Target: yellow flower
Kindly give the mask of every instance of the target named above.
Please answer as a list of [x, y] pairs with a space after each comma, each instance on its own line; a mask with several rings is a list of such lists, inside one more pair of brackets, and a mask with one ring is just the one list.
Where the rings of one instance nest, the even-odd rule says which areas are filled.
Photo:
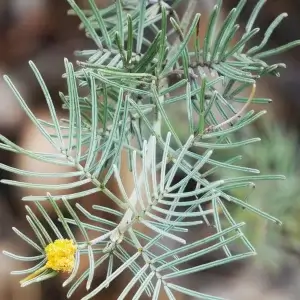
[[70, 272], [73, 270], [74, 265], [75, 261], [76, 245], [75, 246], [72, 240], [64, 239], [60, 239], [53, 242], [55, 243], [50, 243], [45, 249], [47, 260], [46, 267], [55, 270], [55, 271]]
[[75, 244], [74, 244], [72, 240], [64, 239], [58, 239], [51, 243], [45, 247], [45, 252], [47, 259], [47, 264], [42, 267], [31, 274], [24, 279], [20, 281], [21, 285], [26, 284], [26, 282], [36, 277], [48, 269], [51, 269], [56, 272], [69, 272], [69, 273], [73, 270], [75, 262], [75, 255], [77, 248]]

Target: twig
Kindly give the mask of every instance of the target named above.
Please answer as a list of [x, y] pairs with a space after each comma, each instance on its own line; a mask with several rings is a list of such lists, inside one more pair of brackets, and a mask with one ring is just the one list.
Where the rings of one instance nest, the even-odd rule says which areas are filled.
[[[184, 70], [183, 70], [175, 69], [177, 70], [173, 70], [169, 72], [166, 76], [168, 77], [173, 75], [177, 75], [181, 77], [181, 75], [184, 75]], [[198, 74], [197, 76], [193, 71], [189, 71], [189, 77], [194, 79], [198, 78]]]
[[249, 97], [247, 102], [245, 104], [241, 109], [241, 110], [234, 115], [230, 118], [219, 124], [214, 126], [215, 125], [212, 125], [206, 128], [204, 132], [205, 133], [213, 131], [228, 124], [232, 122], [236, 119], [240, 117], [242, 113], [246, 110], [252, 101], [254, 97], [256, 90], [256, 84], [253, 84], [251, 93]]

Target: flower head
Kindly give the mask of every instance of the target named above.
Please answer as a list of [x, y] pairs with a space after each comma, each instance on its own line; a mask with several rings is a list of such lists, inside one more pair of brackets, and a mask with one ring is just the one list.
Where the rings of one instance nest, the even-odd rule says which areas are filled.
[[75, 255], [77, 248], [75, 244], [74, 244], [72, 240], [64, 239], [58, 239], [51, 243], [45, 247], [45, 252], [47, 259], [47, 263], [42, 267], [37, 270], [20, 281], [21, 286], [25, 286], [27, 282], [32, 280], [41, 274], [48, 269], [52, 269], [54, 273], [61, 271], [62, 272], [69, 272], [69, 273], [73, 270], [75, 262]]
[[77, 247], [74, 244], [72, 240], [64, 239], [59, 239], [54, 242], [49, 244], [45, 249], [47, 260], [46, 267], [51, 269], [55, 271], [67, 272], [71, 272], [73, 269], [75, 261], [75, 255]]

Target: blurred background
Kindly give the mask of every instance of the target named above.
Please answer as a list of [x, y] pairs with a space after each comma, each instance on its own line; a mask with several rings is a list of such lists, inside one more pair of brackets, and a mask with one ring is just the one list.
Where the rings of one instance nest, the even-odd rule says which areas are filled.
[[[253, 167], [258, 167], [264, 174], [273, 173], [285, 174], [288, 179], [284, 182], [270, 182], [258, 184], [248, 201], [282, 220], [285, 225], [278, 227], [242, 210], [231, 210], [237, 219], [248, 220], [247, 231], [259, 254], [257, 258], [209, 270], [194, 277], [192, 286], [200, 291], [235, 300], [261, 299], [286, 300], [300, 299], [300, 181], [298, 151], [299, 146], [300, 112], [299, 90], [300, 49], [296, 48], [276, 58], [276, 61], [287, 63], [288, 69], [281, 71], [281, 78], [267, 78], [261, 81], [258, 87], [257, 96], [273, 98], [273, 103], [267, 107], [268, 113], [267, 122], [259, 122], [247, 130], [249, 135], [263, 137], [263, 142], [254, 146], [245, 148], [244, 164]], [[77, 17], [67, 16], [68, 5], [66, 0], [0, 0], [0, 74], [8, 74], [35, 113], [42, 119], [48, 119], [48, 111], [40, 89], [28, 65], [28, 60], [34, 60], [44, 78], [59, 112], [60, 102], [57, 91], [64, 91], [65, 87], [61, 75], [64, 71], [63, 60], [64, 56], [74, 61], [74, 50], [91, 49], [95, 46], [78, 29]], [[23, 147], [37, 151], [52, 151], [50, 145], [42, 138], [23, 112], [2, 79], [0, 79], [0, 132], [14, 142]], [[7, 249], [20, 253], [31, 253], [13, 234], [11, 227], [14, 226], [26, 232], [24, 203], [20, 201], [21, 196], [37, 194], [36, 190], [22, 190], [0, 184], [0, 250]], [[60, 288], [61, 280], [56, 278], [45, 283], [21, 289], [18, 282], [20, 278], [9, 276], [10, 271], [25, 267], [0, 254], [0, 299], [7, 300], [26, 299], [35, 300], [65, 299], [65, 292]], [[299, 27], [300, 2], [293, 0], [269, 0], [265, 6], [255, 26], [262, 28], [256, 42], [263, 38], [263, 33], [276, 16], [283, 12], [290, 14], [275, 31], [272, 39], [268, 46], [273, 47], [300, 38]], [[54, 166], [46, 166], [32, 161], [22, 156], [7, 152], [0, 151], [0, 163], [30, 170], [42, 170]], [[204, 28], [208, 13], [215, 1], [210, 0], [197, 0], [197, 10], [203, 14], [202, 23]], [[104, 295], [99, 295], [94, 299], [116, 299], [118, 294], [118, 283]], [[249, 0], [239, 21], [244, 24], [257, 0]], [[223, 15], [237, 4], [239, 0], [224, 0]], [[105, 201], [105, 198], [90, 197], [89, 203]], [[1, 171], [1, 178], [15, 179], [11, 174]], [[78, 1], [82, 8], [87, 5], [88, 0]], [[204, 228], [199, 237], [207, 235], [210, 231]], [[98, 0], [99, 5], [106, 6], [109, 1]], [[215, 256], [205, 258], [204, 262], [214, 260]], [[72, 299], [80, 299], [81, 290]]]

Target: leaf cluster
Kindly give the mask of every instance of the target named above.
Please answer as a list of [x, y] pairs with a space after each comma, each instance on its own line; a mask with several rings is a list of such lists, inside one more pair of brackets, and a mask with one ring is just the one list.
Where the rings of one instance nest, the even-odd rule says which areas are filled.
[[[55, 185], [5, 180], [1, 182], [23, 188], [41, 188], [41, 196], [25, 196], [22, 200], [33, 202], [42, 215], [43, 222], [27, 206], [27, 220], [37, 236], [37, 243], [16, 229], [17, 234], [39, 252], [35, 257], [25, 257], [5, 252], [9, 256], [20, 260], [39, 261], [34, 267], [13, 274], [27, 274], [37, 271], [45, 262], [45, 246], [53, 240], [42, 223], [46, 222], [57, 238], [67, 237], [75, 241], [78, 247], [74, 269], [63, 285], [71, 285], [67, 297], [71, 296], [82, 282], [86, 282], [88, 293], [83, 299], [89, 299], [109, 286], [112, 281], [127, 269], [131, 272], [132, 278], [118, 299], [124, 299], [136, 283], [140, 283], [133, 299], [139, 299], [144, 292], [156, 300], [163, 291], [171, 299], [175, 299], [174, 293], [178, 292], [201, 299], [220, 299], [175, 285], [172, 280], [219, 265], [254, 255], [256, 251], [241, 230], [244, 223], [236, 223], [226, 206], [231, 203], [278, 223], [276, 218], [233, 195], [232, 191], [239, 188], [251, 189], [255, 181], [281, 179], [285, 177], [274, 175], [259, 175], [259, 170], [237, 164], [242, 156], [235, 156], [223, 161], [215, 158], [218, 152], [243, 147], [261, 140], [257, 138], [237, 140], [235, 135], [264, 115], [265, 111], [248, 110], [250, 103], [270, 103], [269, 99], [255, 97], [256, 83], [263, 75], [277, 76], [285, 64], [268, 64], [264, 59], [298, 45], [300, 40], [271, 50], [264, 50], [273, 31], [285, 15], [281, 15], [270, 25], [261, 44], [246, 49], [259, 29], [253, 27], [265, 0], [258, 1], [240, 39], [236, 40], [239, 27], [237, 20], [246, 2], [241, 0], [218, 27], [222, 1], [218, 1], [211, 14], [204, 40], [199, 37], [200, 14], [195, 15], [185, 34], [175, 10], [180, 1], [175, 1], [172, 5], [165, 1], [131, 0], [117, 0], [105, 9], [98, 9], [94, 0], [89, 0], [90, 10], [81, 10], [73, 0], [67, 0], [72, 8], [71, 14], [76, 14], [82, 22], [80, 27], [95, 44], [97, 49], [77, 51], [77, 66], [65, 59], [65, 77], [68, 89], [68, 94], [59, 93], [64, 107], [68, 113], [68, 119], [59, 119], [44, 80], [33, 62], [29, 64], [43, 92], [52, 120], [47, 122], [36, 117], [8, 77], [4, 77], [25, 112], [47, 140], [58, 152], [54, 154], [29, 151], [0, 136], [2, 149], [31, 157], [38, 161], [71, 167], [74, 171], [66, 173], [36, 173], [1, 164], [1, 168], [13, 173], [34, 177], [66, 177], [74, 179], [72, 183]], [[189, 133], [183, 141], [167, 113], [170, 104], [183, 104]], [[112, 200], [108, 206], [93, 206], [93, 212], [76, 203], [79, 198], [98, 193], [107, 195]], [[204, 239], [186, 242], [187, 229], [201, 224], [214, 227], [217, 233]], [[211, 263], [187, 268], [186, 263], [219, 248], [224, 250], [224, 257]], [[128, 164], [134, 186], [131, 194], [126, 190], [120, 170], [123, 163]], [[64, 229], [64, 234], [58, 228], [41, 205], [41, 201], [48, 201], [54, 209]], [[242, 172], [246, 174], [216, 180], [212, 179], [219, 169]], [[106, 268], [107, 278], [90, 291], [97, 268]], [[47, 270], [22, 285], [44, 280], [57, 275], [51, 270]], [[77, 275], [82, 254], [88, 256], [89, 266], [84, 273]], [[243, 242], [245, 252], [233, 253], [230, 246], [237, 241]], [[112, 178], [117, 182], [121, 197], [112, 192], [107, 184]], [[197, 188], [193, 191], [184, 190], [190, 180], [197, 181]], [[171, 44], [170, 37], [175, 34], [181, 39], [178, 48]], [[174, 177], [178, 171], [185, 173], [184, 179], [174, 185]], [[84, 237], [79, 241], [71, 229], [75, 225]], [[118, 221], [114, 222], [100, 216], [103, 212], [113, 215]], [[70, 217], [66, 217], [56, 202], [61, 200]], [[252, 89], [248, 98], [241, 95], [246, 88]], [[97, 232], [98, 237], [90, 240], [89, 231]], [[166, 240], [173, 240], [176, 246], [170, 248]], [[169, 80], [173, 74], [178, 78], [174, 83]], [[81, 192], [71, 192], [75, 187], [81, 187]], [[227, 226], [223, 226], [221, 218], [227, 219]], [[82, 222], [80, 215], [92, 222]], [[168, 133], [164, 136], [162, 132], [164, 126]], [[56, 195], [50, 195], [55, 190], [61, 191]], [[121, 153], [126, 153], [126, 163]]]

